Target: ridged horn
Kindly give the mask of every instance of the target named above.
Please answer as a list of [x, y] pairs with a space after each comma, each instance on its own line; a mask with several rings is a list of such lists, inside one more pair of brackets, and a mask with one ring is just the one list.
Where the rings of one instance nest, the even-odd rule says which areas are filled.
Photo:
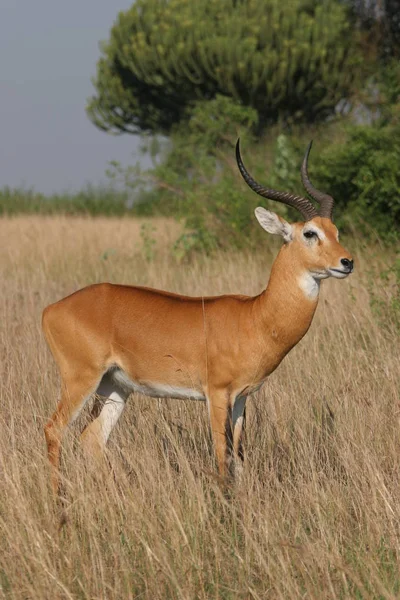
[[315, 188], [309, 179], [307, 167], [308, 163], [308, 159], [312, 145], [312, 139], [307, 148], [303, 161], [301, 169], [301, 176], [303, 185], [306, 190], [310, 196], [320, 204], [319, 216], [328, 218], [332, 220], [332, 215], [334, 200], [331, 196], [320, 191]]
[[[262, 197], [277, 201], [297, 209], [307, 221], [318, 215], [318, 212], [308, 198], [296, 195], [289, 192], [283, 192], [265, 187], [256, 182], [248, 172], [243, 163], [240, 152], [240, 137], [236, 144], [236, 158], [239, 170], [246, 184], [254, 191]], [[308, 155], [305, 157], [306, 165]]]

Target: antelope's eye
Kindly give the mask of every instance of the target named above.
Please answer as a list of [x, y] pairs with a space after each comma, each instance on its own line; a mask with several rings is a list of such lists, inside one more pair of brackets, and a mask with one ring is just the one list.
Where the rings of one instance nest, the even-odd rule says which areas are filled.
[[317, 238], [318, 238], [318, 236], [316, 232], [311, 230], [304, 232], [304, 237], [308, 239]]

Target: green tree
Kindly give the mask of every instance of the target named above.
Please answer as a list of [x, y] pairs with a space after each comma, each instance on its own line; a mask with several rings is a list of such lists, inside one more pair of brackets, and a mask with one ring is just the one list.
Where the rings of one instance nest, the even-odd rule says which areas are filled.
[[120, 13], [112, 29], [109, 41], [103, 44], [94, 82], [96, 93], [88, 102], [87, 113], [96, 126], [108, 131], [135, 133], [139, 132], [170, 133], [172, 127], [189, 117], [194, 104], [200, 100], [210, 100], [221, 94], [256, 110], [260, 129], [281, 118], [297, 118], [311, 121], [331, 113], [340, 98], [349, 94], [359, 62], [348, 8], [337, 0], [293, 0], [286, 2], [278, 0], [138, 0], [128, 11]]

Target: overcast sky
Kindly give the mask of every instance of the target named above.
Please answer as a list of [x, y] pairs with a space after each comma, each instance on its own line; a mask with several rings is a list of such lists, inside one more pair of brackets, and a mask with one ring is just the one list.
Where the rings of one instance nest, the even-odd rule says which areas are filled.
[[78, 189], [88, 183], [98, 184], [105, 180], [104, 174], [108, 160], [117, 160], [124, 164], [136, 162], [137, 137], [129, 135], [114, 137], [98, 130], [87, 118], [85, 112], [86, 99], [92, 92], [91, 78], [94, 74], [99, 52], [98, 42], [108, 38], [108, 33], [119, 11], [127, 9], [134, 0], [0, 0], [0, 185], [32, 187], [46, 193]]

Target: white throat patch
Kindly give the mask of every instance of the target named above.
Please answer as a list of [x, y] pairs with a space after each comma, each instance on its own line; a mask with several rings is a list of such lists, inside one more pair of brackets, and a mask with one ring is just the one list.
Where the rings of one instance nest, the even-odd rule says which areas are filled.
[[306, 297], [311, 300], [315, 300], [318, 297], [320, 288], [320, 280], [313, 277], [310, 273], [306, 272], [301, 275], [298, 280], [299, 285]]

